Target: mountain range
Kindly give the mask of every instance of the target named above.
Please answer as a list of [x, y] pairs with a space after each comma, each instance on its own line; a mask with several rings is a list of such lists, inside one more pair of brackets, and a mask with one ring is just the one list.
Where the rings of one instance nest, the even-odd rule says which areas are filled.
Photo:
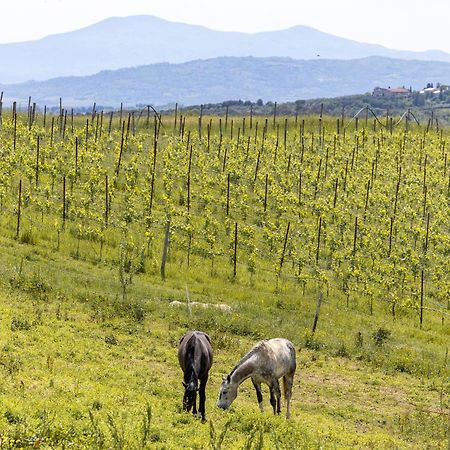
[[[182, 63], [193, 60], [232, 56], [237, 57], [287, 57], [295, 59], [314, 60], [328, 59], [347, 60], [376, 56], [409, 60], [429, 60], [450, 62], [450, 54], [439, 51], [415, 52], [394, 50], [378, 45], [361, 43], [331, 35], [306, 26], [298, 26], [280, 31], [253, 33], [255, 34], [217, 31], [200, 26], [171, 22], [152, 16], [132, 16], [119, 18], [111, 18], [79, 30], [50, 36], [35, 41], [7, 44], [0, 44], [0, 84], [19, 83], [30, 80], [43, 80], [64, 76], [78, 76], [91, 75], [104, 70], [111, 70], [160, 63]], [[151, 70], [159, 70], [163, 67], [173, 66], [158, 66]], [[196, 62], [195, 65], [208, 64]]]
[[82, 77], [62, 77], [44, 81], [36, 81], [13, 85], [0, 85], [0, 90], [4, 91], [4, 102], [16, 100], [26, 104], [29, 95], [40, 105], [57, 105], [61, 96], [65, 105], [74, 107], [87, 106], [95, 102], [99, 105], [116, 107], [122, 102], [129, 107], [139, 104], [172, 105], [176, 102], [186, 105], [221, 102], [229, 99], [286, 101], [322, 97], [331, 97], [370, 92], [376, 86], [405, 86], [420, 89], [431, 81], [450, 84], [450, 62], [411, 61], [381, 57], [370, 57], [353, 60], [296, 60], [287, 58], [222, 57], [179, 64], [164, 63], [109, 71], [102, 71], [94, 75]]

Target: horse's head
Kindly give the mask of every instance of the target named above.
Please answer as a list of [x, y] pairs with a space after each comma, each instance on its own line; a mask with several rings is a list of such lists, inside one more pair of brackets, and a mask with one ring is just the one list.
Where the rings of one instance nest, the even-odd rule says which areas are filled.
[[217, 403], [218, 407], [225, 410], [228, 409], [237, 396], [237, 385], [232, 383], [229, 375], [226, 377], [224, 377], [221, 386]]
[[198, 389], [197, 385], [198, 384], [193, 381], [187, 383], [182, 382], [185, 389], [185, 392], [183, 398], [183, 406], [185, 410], [185, 411], [189, 412], [195, 404], [196, 400], [196, 396]]

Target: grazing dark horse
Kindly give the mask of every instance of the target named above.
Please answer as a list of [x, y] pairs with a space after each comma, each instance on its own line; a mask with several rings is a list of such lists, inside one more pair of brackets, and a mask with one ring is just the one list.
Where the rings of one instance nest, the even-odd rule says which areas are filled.
[[259, 406], [261, 411], [263, 411], [263, 401], [261, 389], [262, 381], [270, 387], [270, 402], [273, 408], [274, 414], [280, 414], [281, 393], [278, 380], [283, 376], [284, 392], [287, 407], [286, 417], [290, 418], [290, 402], [292, 395], [293, 380], [296, 368], [296, 358], [295, 349], [293, 345], [288, 339], [276, 338], [269, 340], [263, 340], [258, 343], [244, 356], [227, 377], [223, 379], [217, 404], [218, 408], [228, 409], [237, 396], [238, 387], [246, 378], [251, 378], [256, 391]]
[[[185, 391], [183, 398], [183, 407], [188, 412], [192, 409], [195, 416], [197, 413], [196, 400], [197, 394], [199, 390], [199, 412], [203, 420], [205, 420], [205, 401], [206, 399], [205, 390], [208, 378], [208, 374], [213, 361], [213, 354], [210, 339], [208, 335], [200, 331], [192, 331], [185, 334], [181, 339], [179, 344], [178, 355], [179, 362], [184, 374], [183, 384]], [[200, 386], [197, 385], [200, 380]]]

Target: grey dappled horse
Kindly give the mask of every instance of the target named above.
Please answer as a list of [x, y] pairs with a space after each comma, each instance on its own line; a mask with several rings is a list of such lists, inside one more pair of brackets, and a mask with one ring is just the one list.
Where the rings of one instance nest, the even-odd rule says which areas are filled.
[[[199, 393], [199, 411], [203, 421], [205, 418], [205, 402], [206, 398], [205, 391], [209, 371], [213, 361], [213, 353], [209, 336], [201, 331], [192, 331], [185, 334], [181, 339], [179, 344], [178, 355], [179, 363], [184, 375], [183, 385], [185, 389], [183, 400], [183, 408], [189, 412], [192, 408], [194, 416], [198, 413], [196, 404], [197, 390]], [[197, 385], [200, 380], [200, 386]]]
[[296, 368], [296, 355], [294, 346], [288, 339], [277, 338], [269, 340], [264, 340], [256, 344], [240, 361], [226, 378], [224, 378], [221, 386], [217, 406], [227, 410], [236, 397], [239, 385], [248, 378], [251, 378], [255, 388], [260, 409], [263, 411], [263, 401], [261, 389], [261, 383], [267, 384], [270, 389], [270, 402], [273, 408], [274, 414], [280, 413], [281, 393], [278, 380], [283, 377], [284, 387], [284, 393], [286, 401], [286, 417], [290, 418], [290, 403], [292, 392], [293, 380]]

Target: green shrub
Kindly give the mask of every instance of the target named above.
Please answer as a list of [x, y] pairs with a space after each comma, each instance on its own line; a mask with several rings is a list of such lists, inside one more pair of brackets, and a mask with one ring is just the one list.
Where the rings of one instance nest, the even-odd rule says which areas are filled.
[[31, 326], [30, 322], [26, 319], [25, 318], [13, 317], [10, 328], [11, 328], [11, 331], [25, 331], [30, 330]]
[[390, 337], [391, 333], [390, 331], [382, 327], [381, 327], [373, 333], [373, 337], [374, 343], [377, 347], [382, 347], [385, 341]]

